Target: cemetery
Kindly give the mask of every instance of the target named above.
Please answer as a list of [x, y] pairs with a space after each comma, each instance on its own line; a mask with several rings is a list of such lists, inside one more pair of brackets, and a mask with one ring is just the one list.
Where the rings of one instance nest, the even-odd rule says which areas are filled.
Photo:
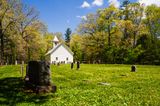
[[0, 106], [160, 106], [160, 0], [39, 0], [0, 0]]
[[[121, 105], [119, 106], [128, 105], [135, 105], [133, 106], [142, 105], [151, 105], [156, 106], [160, 104], [160, 86], [159, 88], [160, 83], [159, 79], [160, 73], [160, 66], [140, 65], [136, 65], [136, 72], [131, 72], [131, 65], [122, 65], [88, 64], [80, 64], [80, 69], [79, 67], [78, 71], [75, 63], [72, 69], [70, 64], [61, 64], [60, 66], [54, 65], [50, 65], [50, 69], [51, 73], [50, 74], [51, 82], [56, 88], [56, 92], [48, 92], [44, 92], [44, 88], [40, 90], [43, 91], [38, 93], [31, 90], [25, 89], [25, 83], [23, 78], [20, 72], [21, 66], [19, 65], [0, 66], [0, 104], [4, 106], [4, 105], [9, 106], [23, 106], [27, 105], [32, 106], [39, 105], [46, 106], [67, 105], [71, 106], [75, 105], [79, 106], [83, 105], [87, 106], [98, 105]], [[45, 81], [42, 77], [40, 84], [44, 85]], [[33, 63], [34, 65], [38, 63]], [[32, 73], [31, 71], [27, 73]], [[42, 64], [44, 63], [39, 63]]]

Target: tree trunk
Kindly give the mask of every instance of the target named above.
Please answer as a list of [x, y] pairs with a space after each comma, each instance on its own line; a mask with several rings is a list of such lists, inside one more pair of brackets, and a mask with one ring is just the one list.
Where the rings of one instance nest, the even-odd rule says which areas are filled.
[[30, 52], [30, 48], [28, 46], [28, 61], [30, 61], [31, 53]]
[[0, 35], [1, 47], [1, 53], [0, 51], [1, 55], [1, 60], [3, 64], [4, 58], [4, 36], [2, 30], [2, 23], [0, 21]]
[[124, 31], [124, 40], [128, 38], [127, 28], [125, 28]]
[[133, 44], [133, 48], [136, 47], [136, 32], [134, 32]]
[[108, 45], [110, 48], [111, 44], [111, 34], [110, 29], [110, 25], [108, 25]]

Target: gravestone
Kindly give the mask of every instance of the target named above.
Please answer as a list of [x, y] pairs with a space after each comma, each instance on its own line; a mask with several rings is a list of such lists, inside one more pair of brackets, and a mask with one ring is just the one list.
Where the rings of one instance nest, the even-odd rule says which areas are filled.
[[73, 69], [74, 65], [73, 61], [71, 64], [71, 69]]
[[136, 72], [136, 67], [137, 66], [133, 65], [131, 67], [131, 72]]
[[77, 61], [77, 71], [80, 67], [80, 63], [81, 62]]
[[26, 82], [26, 87], [28, 87], [28, 88], [33, 90], [34, 92], [38, 93], [45, 92], [43, 93], [48, 92], [52, 92], [50, 91], [55, 92], [56, 90], [56, 86], [51, 83], [51, 79], [50, 74], [51, 76], [50, 68], [50, 64], [48, 62], [44, 61], [30, 61], [28, 64], [26, 74], [25, 80]]
[[60, 66], [60, 62], [59, 63], [58, 61], [57, 66]]

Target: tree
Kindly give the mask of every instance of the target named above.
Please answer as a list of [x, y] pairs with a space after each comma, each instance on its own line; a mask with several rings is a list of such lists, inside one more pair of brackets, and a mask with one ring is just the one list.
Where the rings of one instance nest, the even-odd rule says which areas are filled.
[[143, 13], [144, 13], [143, 9], [144, 11], [143, 6], [140, 5], [140, 3], [132, 3], [129, 5], [130, 15], [131, 13], [130, 18], [131, 22], [132, 21], [133, 26], [132, 29], [133, 27], [131, 35], [132, 33], [133, 35], [133, 47], [136, 47], [136, 42], [138, 37], [144, 26], [144, 24], [142, 23]]
[[[43, 24], [38, 23], [38, 14], [35, 9], [31, 7], [31, 8], [26, 5], [23, 5], [19, 7], [17, 15], [18, 13], [20, 17], [21, 16], [17, 23], [17, 27], [19, 34], [22, 38], [25, 41], [22, 41], [26, 44], [24, 48], [27, 50], [25, 50], [27, 55], [28, 56], [24, 56], [28, 58], [24, 58], [24, 59], [29, 61], [31, 59], [30, 56], [31, 58], [30, 53], [29, 42], [32, 38], [30, 34], [32, 32], [36, 30], [42, 29], [40, 27], [42, 26], [39, 26]], [[36, 25], [35, 27], [33, 26]]]
[[146, 18], [145, 23], [147, 26], [149, 30], [150, 35], [151, 33], [152, 41], [156, 41], [160, 35], [160, 18], [159, 20], [160, 14], [160, 7], [158, 7], [155, 5], [150, 5], [152, 6], [148, 6], [145, 12], [146, 14]]
[[108, 34], [107, 37], [108, 35], [108, 47], [111, 47], [112, 44], [110, 43], [112, 43], [111, 38], [112, 37], [114, 33], [116, 33], [117, 30], [116, 25], [117, 23], [116, 22], [118, 19], [118, 11], [116, 7], [115, 9], [115, 7], [111, 5], [112, 6], [108, 6], [110, 7], [103, 9], [105, 10], [102, 10], [99, 12], [100, 16], [99, 15], [98, 22], [99, 20], [98, 26], [100, 26], [101, 30], [105, 30]]
[[2, 63], [4, 63], [4, 52], [5, 44], [8, 40], [7, 35], [9, 35], [7, 32], [8, 28], [9, 30], [10, 28], [14, 23], [15, 25], [15, 23], [19, 18], [15, 16], [15, 13], [14, 15], [16, 8], [17, 10], [17, 4], [19, 4], [19, 2], [15, 0], [10, 1], [10, 0], [9, 1], [3, 0], [1, 0], [0, 3], [0, 39], [1, 53], [0, 51], [1, 55], [0, 55]]
[[68, 47], [69, 46], [70, 48], [70, 46], [69, 43], [70, 45], [70, 40], [72, 32], [70, 28], [67, 28], [65, 35], [65, 41]]
[[[100, 10], [95, 14], [91, 14], [87, 15], [87, 20], [82, 20], [78, 28], [78, 35], [82, 36], [81, 45], [82, 49], [83, 59], [85, 59], [91, 62], [99, 60], [101, 60], [101, 62], [110, 63], [125, 63], [136, 64], [134, 63], [160, 64], [160, 60], [158, 55], [160, 52], [160, 41], [158, 38], [160, 34], [160, 26], [159, 22], [160, 12], [159, 7], [153, 5], [146, 8], [146, 11], [144, 11], [144, 7], [138, 3], [130, 3], [129, 0], [124, 0], [124, 1], [120, 9], [117, 9], [112, 6], [110, 6], [104, 9]], [[78, 41], [77, 42], [72, 44], [72, 47], [77, 47]], [[143, 16], [144, 12], [146, 13], [146, 17]]]
[[43, 57], [44, 57], [46, 50], [45, 51], [46, 45], [44, 39], [43, 41], [43, 36], [41, 36], [45, 33], [42, 31], [46, 28], [45, 27], [40, 21], [36, 21], [32, 22], [32, 24], [28, 26], [27, 27], [25, 31], [26, 36], [27, 35], [25, 40], [27, 44], [26, 47], [28, 50], [28, 61], [31, 60], [40, 60], [42, 56]]
[[72, 34], [71, 40], [70, 43], [70, 47], [74, 54], [74, 61], [82, 61], [83, 59], [82, 54], [83, 56], [82, 51], [82, 36], [81, 36], [77, 34]]
[[[124, 37], [123, 40], [127, 39], [129, 36], [129, 34], [127, 30], [127, 26], [129, 17], [129, 10], [128, 5], [129, 7], [130, 1], [128, 0], [124, 0], [122, 4], [120, 10], [121, 8], [121, 14], [120, 18], [121, 20], [125, 20], [124, 23], [125, 26], [123, 30]], [[127, 23], [125, 23], [126, 20]]]
[[160, 64], [160, 55], [159, 57], [160, 51], [160, 39], [159, 41], [158, 37], [160, 34], [160, 26], [159, 22], [160, 12], [160, 7], [157, 7], [156, 5], [153, 5], [146, 7], [145, 12], [145, 17], [143, 21], [143, 22], [145, 25], [145, 32], [146, 30], [145, 34], [144, 31], [138, 40], [138, 44], [143, 46], [142, 47], [142, 49], [145, 51], [138, 57], [139, 61], [143, 64]]
[[87, 16], [87, 20], [83, 20], [81, 24], [79, 25], [78, 32], [80, 34], [84, 37], [81, 38], [83, 39], [82, 42], [83, 48], [82, 46], [84, 53], [83, 52], [84, 56], [84, 59], [90, 61], [90, 62], [102, 60], [101, 61], [105, 60], [103, 59], [104, 49], [106, 47], [106, 43], [107, 37], [105, 37], [106, 33], [102, 26], [99, 26], [101, 25], [97, 23], [99, 14], [90, 14], [88, 15]]
[[[22, 3], [21, 0], [1, 0], [0, 3], [0, 48], [1, 50], [0, 55], [1, 61], [6, 62], [14, 63], [15, 60], [22, 60], [22, 59], [26, 61], [27, 59], [30, 60], [30, 57], [34, 57], [32, 53], [33, 47], [31, 51], [30, 48], [31, 42], [29, 42], [33, 40], [37, 41], [35, 39], [39, 38], [39, 41], [42, 37], [41, 36], [45, 33], [47, 28], [46, 29], [45, 25], [38, 20], [38, 14], [35, 10], [35, 9], [28, 6]], [[42, 44], [40, 48], [44, 48]], [[36, 43], [32, 45], [36, 45]], [[35, 49], [37, 49], [38, 48], [33, 48]]]
[[54, 35], [55, 34], [49, 33], [45, 33], [47, 34], [44, 34], [43, 38], [44, 40], [46, 45], [45, 52], [46, 53], [53, 48], [53, 43], [52, 43]]

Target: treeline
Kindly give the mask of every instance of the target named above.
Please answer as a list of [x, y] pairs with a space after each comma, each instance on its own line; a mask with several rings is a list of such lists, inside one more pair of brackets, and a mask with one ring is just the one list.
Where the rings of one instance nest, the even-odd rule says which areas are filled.
[[115, 8], [114, 6], [110, 6], [104, 9], [101, 9], [96, 12], [96, 14], [88, 14], [86, 19], [82, 20], [81, 24], [77, 27], [77, 33], [72, 34], [72, 37], [70, 42], [70, 46], [74, 54], [75, 60], [79, 60], [83, 62], [92, 63], [101, 63], [124, 64], [160, 64], [160, 8], [155, 5], [151, 5], [147, 7], [142, 6], [138, 3], [131, 3], [127, 0], [124, 1], [120, 8]]
[[[74, 53], [74, 60], [89, 63], [94, 63], [133, 64], [160, 64], [160, 7], [153, 5], [146, 7], [137, 3], [131, 3], [127, 0], [124, 1], [120, 8], [115, 8], [114, 6], [110, 6], [104, 9], [100, 9], [94, 14], [88, 14], [87, 19], [83, 19], [80, 24], [77, 28], [77, 32], [72, 34], [71, 30], [69, 29], [66, 30], [65, 39], [66, 44], [71, 48]], [[45, 24], [39, 20], [38, 16], [38, 12], [33, 8], [21, 2], [21, 0], [0, 0], [0, 64], [4, 64], [6, 63], [10, 64], [14, 64], [16, 60], [19, 62], [23, 61], [27, 62], [30, 60], [45, 60], [45, 55], [52, 47], [52, 43], [53, 35], [57, 35], [58, 37], [62, 37], [62, 33], [56, 33], [52, 34], [47, 32], [47, 28]]]
[[0, 0], [0, 64], [4, 64], [6, 63], [10, 64], [14, 64], [17, 59], [18, 62], [22, 61], [26, 62], [30, 60], [38, 60], [43, 59], [45, 58], [45, 54], [52, 46], [51, 39], [52, 41], [53, 37], [52, 34], [47, 33], [47, 28], [45, 24], [40, 21], [38, 17], [38, 13], [34, 8], [29, 6], [22, 3], [21, 0]]

